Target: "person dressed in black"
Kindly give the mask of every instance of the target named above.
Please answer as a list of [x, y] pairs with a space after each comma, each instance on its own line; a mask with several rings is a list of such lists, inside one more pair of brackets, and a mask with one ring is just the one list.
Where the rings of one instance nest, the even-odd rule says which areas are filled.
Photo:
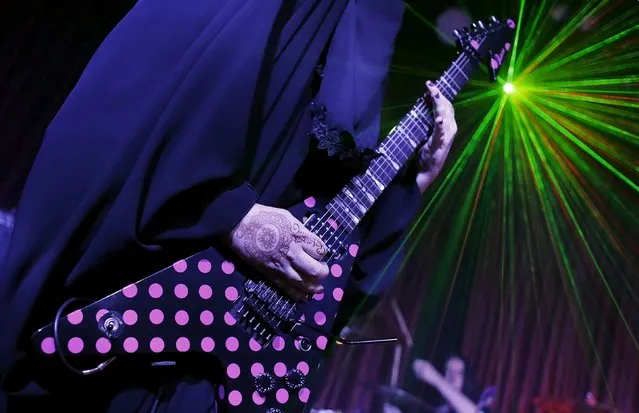
[[477, 384], [467, 359], [457, 354], [453, 354], [445, 360], [443, 375], [430, 362], [417, 358], [413, 363], [413, 370], [418, 379], [434, 387], [445, 401], [437, 408], [436, 413], [488, 413], [492, 412], [496, 392], [494, 387], [488, 387], [479, 395]]
[[[328, 267], [320, 261], [327, 247], [285, 209], [311, 195], [331, 197], [352, 174], [362, 172], [351, 166], [377, 144], [385, 83], [404, 9], [402, 0], [140, 0], [102, 43], [50, 125], [26, 183], [18, 209], [12, 242], [0, 284], [0, 371], [3, 375], [0, 411], [20, 412], [59, 409], [66, 412], [216, 412], [216, 378], [198, 368], [128, 377], [73, 378], [58, 365], [47, 365], [29, 352], [28, 339], [34, 330], [52, 321], [59, 306], [71, 296], [101, 297], [205, 248], [229, 250], [264, 273], [285, 292], [296, 298], [321, 291]], [[452, 104], [430, 82], [426, 95], [437, 113], [432, 139], [386, 190], [360, 226], [363, 237], [354, 271], [353, 293], [374, 296], [393, 279], [389, 275], [380, 282], [377, 276], [399, 245], [419, 207], [422, 194], [440, 172], [457, 131]], [[267, 228], [279, 239], [277, 249], [263, 244], [256, 233]]]

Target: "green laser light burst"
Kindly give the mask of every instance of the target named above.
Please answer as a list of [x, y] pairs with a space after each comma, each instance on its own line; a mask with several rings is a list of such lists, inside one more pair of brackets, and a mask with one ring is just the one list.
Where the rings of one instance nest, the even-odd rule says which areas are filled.
[[503, 85], [503, 89], [506, 94], [510, 94], [514, 93], [515, 89], [514, 85], [512, 83], [508, 82]]

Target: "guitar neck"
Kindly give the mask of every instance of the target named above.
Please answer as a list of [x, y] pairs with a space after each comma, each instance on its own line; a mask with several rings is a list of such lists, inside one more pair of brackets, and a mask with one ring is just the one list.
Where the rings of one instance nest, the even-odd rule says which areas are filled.
[[[328, 211], [340, 224], [346, 231], [352, 231], [364, 217], [379, 197], [406, 164], [416, 150], [426, 141], [433, 131], [434, 121], [432, 110], [422, 96], [378, 146], [377, 151], [381, 156], [374, 159], [364, 173], [351, 179], [331, 201], [327, 207]], [[477, 66], [476, 61], [461, 53], [437, 81], [436, 85], [440, 91], [448, 100], [453, 101], [456, 96], [469, 79], [471, 74]]]

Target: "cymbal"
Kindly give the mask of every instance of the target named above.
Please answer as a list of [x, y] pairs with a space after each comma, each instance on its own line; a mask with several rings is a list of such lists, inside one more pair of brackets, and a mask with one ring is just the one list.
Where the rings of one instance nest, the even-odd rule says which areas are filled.
[[426, 411], [435, 411], [435, 408], [418, 397], [402, 389], [390, 386], [370, 383], [366, 383], [362, 386], [372, 389], [377, 394], [381, 396], [385, 399], [385, 402], [392, 404], [400, 408], [403, 407], [407, 408], [411, 407], [413, 408], [417, 407], [421, 409], [426, 409]]

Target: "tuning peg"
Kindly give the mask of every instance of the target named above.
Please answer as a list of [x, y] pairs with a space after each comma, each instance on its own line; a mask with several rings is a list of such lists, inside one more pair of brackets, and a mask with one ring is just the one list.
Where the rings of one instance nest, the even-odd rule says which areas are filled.
[[472, 29], [476, 31], [478, 28], [478, 27], [477, 23], [472, 23]]
[[453, 34], [457, 39], [461, 39], [462, 35], [459, 30], [455, 29], [454, 31], [453, 29]]
[[495, 23], [499, 23], [499, 21], [495, 16], [491, 16], [490, 18], [491, 22]]
[[484, 24], [481, 20], [477, 22], [477, 26], [481, 29], [483, 30], [485, 29], [485, 25]]

